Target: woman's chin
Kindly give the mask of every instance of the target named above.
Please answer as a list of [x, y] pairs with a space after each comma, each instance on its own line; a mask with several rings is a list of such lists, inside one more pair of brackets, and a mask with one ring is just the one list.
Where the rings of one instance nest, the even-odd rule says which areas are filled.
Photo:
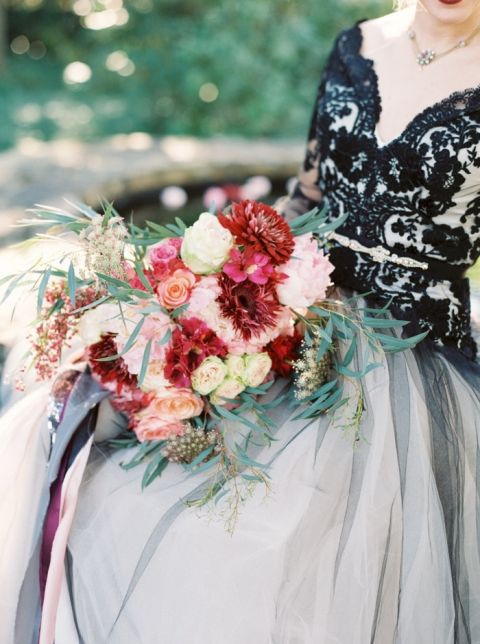
[[469, 23], [476, 20], [480, 25], [480, 3], [476, 0], [420, 0], [420, 10], [423, 8], [433, 17], [437, 20], [444, 23], [456, 24]]

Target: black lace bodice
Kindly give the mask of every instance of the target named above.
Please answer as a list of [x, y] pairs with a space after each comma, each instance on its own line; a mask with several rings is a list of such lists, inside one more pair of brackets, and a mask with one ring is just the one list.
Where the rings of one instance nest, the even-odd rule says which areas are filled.
[[[409, 269], [390, 262], [377, 263], [364, 253], [331, 253], [336, 266], [334, 281], [362, 292], [372, 291], [381, 300], [394, 298], [395, 309], [406, 317], [414, 317], [423, 329], [428, 328], [435, 343], [455, 346], [472, 359], [477, 349], [470, 333], [470, 300], [468, 279], [464, 277], [465, 270], [475, 262], [480, 253], [480, 87], [453, 94], [419, 113], [393, 141], [383, 145], [376, 133], [381, 107], [377, 78], [372, 61], [361, 55], [362, 31], [358, 22], [337, 37], [320, 82], [310, 126], [308, 148], [300, 175], [308, 176], [326, 199], [329, 215], [333, 219], [347, 212], [348, 218], [337, 231], [368, 246], [382, 245], [396, 254], [430, 262], [433, 268], [427, 270]], [[303, 200], [303, 209], [315, 204], [300, 180], [291, 193], [292, 200]]]

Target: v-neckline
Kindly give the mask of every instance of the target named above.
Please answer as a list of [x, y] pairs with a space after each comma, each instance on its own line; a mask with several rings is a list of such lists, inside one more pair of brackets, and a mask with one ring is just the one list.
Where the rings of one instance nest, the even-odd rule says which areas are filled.
[[443, 98], [424, 108], [410, 119], [400, 133], [389, 141], [385, 141], [378, 128], [383, 110], [382, 98], [379, 89], [379, 78], [375, 66], [375, 61], [371, 58], [365, 56], [361, 51], [364, 39], [363, 32], [360, 25], [368, 19], [364, 18], [355, 23], [353, 27], [357, 35], [355, 49], [356, 56], [366, 65], [367, 74], [371, 83], [367, 84], [372, 88], [375, 107], [375, 118], [373, 126], [373, 134], [378, 148], [383, 149], [387, 148], [400, 141], [405, 137], [411, 128], [431, 114], [445, 107], [452, 107], [452, 104], [460, 102], [465, 103], [466, 98], [480, 97], [480, 83], [476, 86], [455, 91]]

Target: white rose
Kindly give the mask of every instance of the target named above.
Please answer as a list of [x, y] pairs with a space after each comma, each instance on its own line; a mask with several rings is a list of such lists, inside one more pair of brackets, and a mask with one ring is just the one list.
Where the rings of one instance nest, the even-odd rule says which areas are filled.
[[245, 365], [244, 358], [239, 355], [229, 355], [226, 360], [226, 364], [228, 371], [228, 375], [234, 378], [239, 378], [243, 380], [245, 369]]
[[257, 387], [262, 384], [270, 371], [272, 366], [272, 362], [270, 356], [265, 352], [245, 356], [245, 370], [243, 378], [246, 385], [250, 387]]
[[223, 405], [227, 404], [229, 400], [236, 398], [246, 387], [240, 378], [227, 377], [214, 391], [210, 398], [211, 403], [215, 405]]
[[90, 345], [98, 342], [103, 334], [110, 332], [115, 332], [118, 326], [118, 321], [120, 313], [118, 305], [109, 303], [105, 303], [84, 312], [79, 321], [78, 330], [80, 337], [85, 344]]
[[215, 356], [211, 356], [206, 358], [192, 374], [191, 381], [192, 388], [201, 395], [207, 395], [219, 387], [224, 380], [227, 374], [227, 367], [221, 359]]
[[186, 229], [181, 249], [181, 256], [184, 262], [190, 270], [197, 274], [207, 274], [219, 271], [227, 260], [233, 244], [233, 235], [221, 225], [216, 216], [205, 211], [194, 224]]

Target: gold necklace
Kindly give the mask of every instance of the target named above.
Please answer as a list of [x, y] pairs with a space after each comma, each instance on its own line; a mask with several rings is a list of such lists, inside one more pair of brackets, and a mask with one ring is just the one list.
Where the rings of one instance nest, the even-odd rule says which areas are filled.
[[470, 33], [468, 37], [461, 39], [454, 45], [445, 51], [438, 53], [433, 49], [421, 49], [418, 44], [416, 34], [412, 28], [409, 29], [407, 33], [415, 49], [417, 62], [421, 69], [430, 64], [434, 61], [445, 56], [458, 49], [466, 47], [480, 30], [480, 25], [475, 28], [475, 30]]

